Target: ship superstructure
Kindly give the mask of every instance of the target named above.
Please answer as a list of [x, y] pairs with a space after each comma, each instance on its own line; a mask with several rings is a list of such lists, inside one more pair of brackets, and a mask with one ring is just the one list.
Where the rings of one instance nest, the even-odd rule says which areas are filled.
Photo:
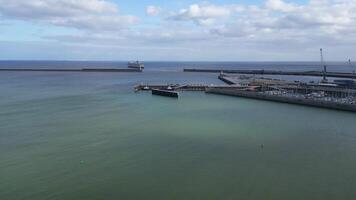
[[136, 62], [128, 62], [128, 68], [131, 68], [143, 70], [144, 68], [144, 64], [139, 61], [134, 61]]

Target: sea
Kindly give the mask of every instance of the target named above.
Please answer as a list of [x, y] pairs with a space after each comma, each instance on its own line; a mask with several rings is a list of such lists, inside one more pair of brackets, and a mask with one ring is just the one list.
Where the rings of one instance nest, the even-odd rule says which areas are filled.
[[[182, 68], [261, 69], [290, 70], [297, 71], [320, 70], [319, 62], [146, 62], [144, 73], [13, 72], [0, 72], [0, 200], [7, 200], [163, 200], [299, 200], [304, 199], [321, 200], [354, 199], [356, 195], [356, 117], [354, 113], [209, 94], [201, 92], [182, 92], [179, 99], [153, 96], [148, 92], [135, 93], [134, 86], [143, 83], [168, 83], [223, 84], [214, 73], [184, 73]], [[126, 67], [127, 62], [59, 61], [0, 61], [0, 68], [63, 68], [74, 69], [86, 67], [112, 68], [117, 67]], [[328, 63], [328, 71], [353, 71], [346, 63]], [[289, 77], [289, 79], [317, 80], [321, 78]]]

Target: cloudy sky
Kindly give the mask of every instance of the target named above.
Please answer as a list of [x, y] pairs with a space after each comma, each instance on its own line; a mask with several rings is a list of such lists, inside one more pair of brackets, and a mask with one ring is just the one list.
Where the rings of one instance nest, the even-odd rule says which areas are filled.
[[27, 0], [0, 0], [0, 59], [51, 60], [162, 60], [180, 61], [184, 60], [203, 61], [306, 61], [319, 59], [319, 48], [324, 48], [325, 56], [328, 60], [343, 61], [349, 58], [356, 60], [356, 0], [218, 0], [204, 1], [182, 0]]

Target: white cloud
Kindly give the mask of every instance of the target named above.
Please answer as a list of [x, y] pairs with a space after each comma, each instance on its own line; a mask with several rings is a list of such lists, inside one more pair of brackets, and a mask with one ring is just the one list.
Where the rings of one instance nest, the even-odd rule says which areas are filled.
[[252, 6], [243, 11], [239, 16], [234, 19], [234, 23], [230, 24], [226, 24], [222, 27], [214, 32], [215, 33], [233, 37], [235, 32], [238, 37], [244, 36], [240, 34], [243, 32], [248, 36], [252, 34], [257, 36], [264, 37], [268, 34], [275, 35], [279, 37], [288, 34], [299, 35], [303, 34], [306, 38], [318, 35], [334, 33], [334, 37], [337, 38], [341, 36], [340, 32], [356, 28], [356, 0], [351, 0], [347, 1], [341, 0], [328, 1], [314, 0], [305, 5], [297, 5], [286, 3], [280, 0], [267, 0], [265, 6], [259, 6], [261, 7]]
[[77, 0], [13, 0], [0, 0], [0, 14], [5, 18], [37, 22], [61, 26], [83, 29], [101, 30], [105, 31], [110, 30], [117, 30], [130, 25], [137, 23], [139, 19], [134, 16], [120, 16], [117, 5], [111, 2], [103, 0], [87, 0], [83, 1]]
[[146, 14], [150, 16], [156, 16], [160, 14], [161, 10], [161, 8], [156, 6], [154, 6], [150, 5], [152, 6], [147, 6], [146, 10]]
[[[354, 34], [356, 30], [356, 0], [312, 0], [303, 4], [292, 3], [286, 0], [267, 0], [261, 5], [217, 4], [203, 3], [190, 5], [183, 9], [170, 11], [160, 5], [146, 7], [146, 14], [152, 16], [163, 16], [154, 21], [142, 19], [144, 26], [134, 26], [129, 29], [124, 28], [137, 23], [138, 17], [121, 15], [116, 4], [108, 0], [22, 0], [0, 0], [0, 14], [3, 18], [20, 20], [93, 31], [81, 31], [69, 34], [74, 35], [56, 35], [52, 31], [40, 37], [47, 41], [55, 41], [59, 44], [90, 44], [95, 46], [118, 47], [130, 47], [134, 53], [134, 49], [156, 49], [155, 53], [169, 57], [163, 50], [159, 52], [160, 48], [175, 49], [170, 58], [174, 58], [178, 54], [187, 59], [194, 55], [186, 53], [188, 49], [200, 56], [232, 60], [241, 59], [256, 59], [260, 58], [267, 59], [269, 55], [276, 56], [269, 59], [284, 59], [295, 58], [291, 55], [299, 55], [301, 59], [310, 58], [310, 53], [321, 47], [336, 49], [345, 49], [349, 51], [332, 54], [338, 58], [349, 55], [350, 50], [356, 51], [356, 38]], [[198, 58], [203, 61], [204, 57]], [[149, 50], [145, 52], [150, 55]]]
[[231, 13], [231, 9], [229, 7], [212, 5], [204, 5], [194, 4], [189, 6], [189, 8], [183, 9], [176, 13], [172, 14], [170, 18], [179, 21], [190, 20], [200, 25], [210, 25], [214, 23], [217, 19], [227, 18], [229, 17]]
[[288, 12], [294, 11], [300, 9], [298, 8], [301, 8], [296, 5], [291, 3], [287, 3], [282, 0], [267, 0], [266, 3], [266, 7], [272, 10]]

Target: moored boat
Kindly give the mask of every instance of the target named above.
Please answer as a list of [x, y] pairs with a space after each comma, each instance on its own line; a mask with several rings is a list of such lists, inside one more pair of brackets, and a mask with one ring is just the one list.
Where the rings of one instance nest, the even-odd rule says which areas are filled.
[[152, 89], [152, 95], [156, 95], [170, 97], [178, 98], [179, 94], [178, 92], [169, 90], [168, 90]]

